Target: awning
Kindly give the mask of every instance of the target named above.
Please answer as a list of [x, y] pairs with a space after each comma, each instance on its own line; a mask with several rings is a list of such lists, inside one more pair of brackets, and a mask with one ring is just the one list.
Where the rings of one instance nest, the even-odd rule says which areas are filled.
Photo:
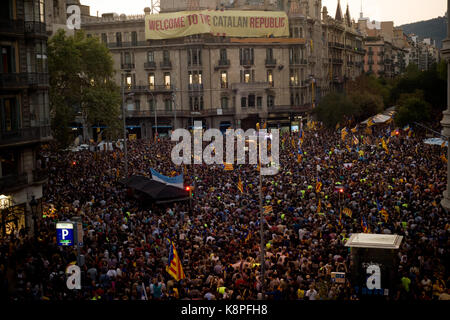
[[441, 146], [445, 141], [445, 146], [448, 146], [448, 142], [443, 140], [444, 139], [438, 138], [431, 138], [429, 139], [425, 139], [423, 142], [426, 144], [433, 145], [437, 145]]
[[189, 200], [189, 192], [185, 190], [159, 182], [143, 176], [133, 176], [128, 178], [121, 181], [121, 183], [129, 188], [136, 190], [150, 197], [151, 200], [160, 203], [171, 202]]
[[360, 123], [363, 124], [367, 124], [370, 119], [372, 119], [373, 123], [377, 124], [378, 123], [384, 123], [388, 121], [394, 117], [396, 113], [395, 108], [397, 107], [391, 107], [383, 112], [383, 113], [378, 114]]

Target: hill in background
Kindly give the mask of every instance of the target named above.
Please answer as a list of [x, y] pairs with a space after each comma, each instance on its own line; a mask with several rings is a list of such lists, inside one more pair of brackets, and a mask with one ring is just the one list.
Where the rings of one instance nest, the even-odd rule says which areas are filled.
[[436, 41], [436, 45], [438, 48], [442, 48], [442, 42], [447, 36], [447, 17], [439, 17], [434, 19], [407, 24], [400, 26], [406, 34], [414, 33], [421, 39], [427, 38], [431, 38]]

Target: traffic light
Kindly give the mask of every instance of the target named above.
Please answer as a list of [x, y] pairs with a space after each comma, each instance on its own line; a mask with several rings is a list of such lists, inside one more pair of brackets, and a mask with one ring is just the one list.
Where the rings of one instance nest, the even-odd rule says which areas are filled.
[[194, 190], [193, 186], [186, 186], [185, 189], [189, 194], [189, 197], [193, 197], [193, 190]]
[[76, 161], [73, 161], [72, 164], [74, 167], [76, 165]]

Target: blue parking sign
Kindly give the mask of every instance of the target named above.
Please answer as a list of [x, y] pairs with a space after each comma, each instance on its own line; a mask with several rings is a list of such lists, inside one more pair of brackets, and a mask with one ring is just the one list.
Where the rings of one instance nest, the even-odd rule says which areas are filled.
[[57, 242], [59, 246], [73, 246], [74, 244], [74, 234], [73, 230], [74, 228], [72, 223], [58, 223], [56, 224], [57, 234]]

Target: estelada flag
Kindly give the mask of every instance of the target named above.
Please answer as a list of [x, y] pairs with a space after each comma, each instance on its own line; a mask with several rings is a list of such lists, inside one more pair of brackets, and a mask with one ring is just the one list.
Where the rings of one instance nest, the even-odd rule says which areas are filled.
[[352, 211], [348, 208], [344, 208], [343, 211], [344, 214], [351, 218], [352, 216]]
[[166, 271], [177, 281], [184, 279], [185, 279], [185, 275], [182, 267], [180, 259], [174, 245], [172, 241], [170, 241], [169, 256], [168, 264], [166, 267]]
[[269, 214], [273, 213], [273, 207], [271, 206], [263, 206], [263, 210], [264, 208], [263, 213], [265, 214]]
[[234, 169], [232, 164], [226, 163], [224, 165], [224, 170], [227, 171], [233, 171]]
[[320, 183], [319, 179], [316, 183], [316, 193], [320, 193], [322, 186], [323, 185], [321, 181]]
[[239, 176], [239, 181], [237, 185], [237, 187], [241, 193], [244, 193], [244, 189], [242, 181], [240, 177]]

